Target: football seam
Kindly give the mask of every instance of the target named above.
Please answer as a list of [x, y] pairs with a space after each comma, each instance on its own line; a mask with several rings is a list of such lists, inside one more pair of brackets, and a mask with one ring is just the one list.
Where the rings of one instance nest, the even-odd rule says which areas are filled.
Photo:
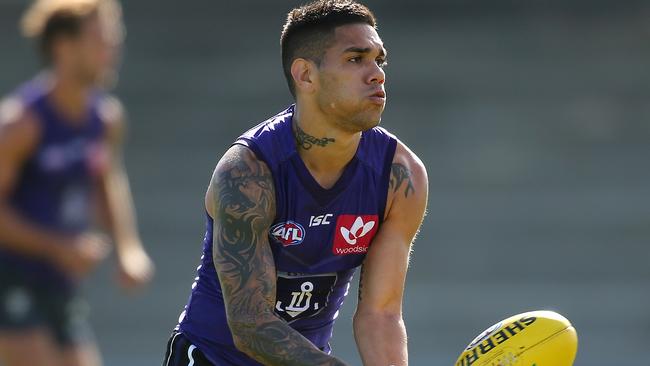
[[539, 341], [538, 342], [533, 344], [529, 347], [517, 354], [517, 356], [523, 355], [524, 353], [545, 342], [555, 337], [570, 328], [574, 328], [575, 329], [572, 325], [568, 325], [568, 326]]

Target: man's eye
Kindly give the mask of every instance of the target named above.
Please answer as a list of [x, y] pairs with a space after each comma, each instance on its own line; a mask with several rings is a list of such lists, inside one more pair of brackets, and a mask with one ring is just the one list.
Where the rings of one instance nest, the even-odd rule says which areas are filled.
[[353, 57], [348, 60], [348, 61], [353, 63], [357, 63], [361, 61], [361, 57], [359, 56], [355, 56], [357, 57]]
[[385, 59], [377, 59], [376, 62], [379, 67], [383, 67], [382, 68], [387, 66], [388, 64], [387, 60]]

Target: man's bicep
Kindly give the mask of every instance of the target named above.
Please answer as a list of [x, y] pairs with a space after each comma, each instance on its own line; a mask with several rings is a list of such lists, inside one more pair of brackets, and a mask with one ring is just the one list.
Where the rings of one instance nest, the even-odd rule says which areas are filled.
[[112, 96], [107, 96], [101, 100], [99, 107], [99, 114], [106, 131], [105, 138], [112, 153], [121, 154], [122, 144], [123, 144], [126, 131], [126, 114], [124, 108], [119, 100]]
[[39, 132], [37, 122], [34, 117], [23, 109], [19, 102], [11, 100], [6, 100], [0, 103], [0, 199], [6, 196], [13, 188], [15, 181], [23, 163], [33, 151], [37, 143]]
[[360, 278], [359, 301], [359, 311], [385, 312], [396, 314], [400, 313], [405, 279], [408, 266], [412, 243], [418, 231], [425, 212], [428, 192], [428, 182], [425, 169], [421, 162], [414, 155], [407, 158], [396, 158], [392, 166], [389, 188], [392, 196], [392, 201], [386, 218], [372, 244], [363, 265]]
[[396, 158], [392, 165], [389, 187], [392, 191], [392, 203], [386, 217], [386, 222], [391, 224], [392, 228], [397, 234], [401, 234], [409, 244], [413, 241], [419, 229], [425, 214], [428, 197], [428, 179], [426, 169], [421, 161], [412, 152], [408, 151], [402, 158]]
[[106, 168], [102, 173], [102, 183], [106, 185], [112, 184], [112, 180], [126, 174], [124, 162], [123, 148], [126, 126], [125, 113], [121, 103], [116, 97], [108, 96], [101, 101], [99, 108], [99, 114], [105, 130], [104, 139], [102, 147], [102, 151], [105, 155], [107, 162]]
[[220, 280], [229, 321], [248, 321], [252, 317], [272, 312], [275, 295], [275, 270], [272, 253], [268, 242], [267, 231], [275, 215], [275, 197], [272, 177], [269, 168], [248, 149], [241, 146], [234, 146], [224, 156], [218, 164], [212, 179], [210, 190], [213, 203], [211, 213], [214, 219], [213, 234], [213, 259]]

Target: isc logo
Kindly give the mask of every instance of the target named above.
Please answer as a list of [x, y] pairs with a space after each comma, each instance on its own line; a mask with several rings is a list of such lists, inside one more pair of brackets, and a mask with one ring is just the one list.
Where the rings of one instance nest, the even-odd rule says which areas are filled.
[[305, 231], [302, 225], [296, 222], [292, 221], [287, 221], [285, 222], [279, 223], [271, 227], [270, 232], [274, 239], [281, 244], [286, 247], [287, 246], [297, 245], [303, 242], [305, 235]]
[[328, 221], [333, 217], [333, 214], [323, 214], [325, 215], [311, 216], [310, 219], [309, 227], [311, 227], [323, 225], [328, 225], [332, 222]]

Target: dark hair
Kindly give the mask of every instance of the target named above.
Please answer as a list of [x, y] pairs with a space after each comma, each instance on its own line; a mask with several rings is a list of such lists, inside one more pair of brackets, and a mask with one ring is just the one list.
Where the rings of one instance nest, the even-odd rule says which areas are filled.
[[39, 47], [44, 61], [48, 64], [52, 62], [52, 58], [51, 49], [53, 44], [56, 39], [61, 37], [68, 38], [76, 37], [80, 35], [83, 23], [87, 18], [81, 17], [71, 12], [60, 11], [54, 14], [48, 19], [39, 38]]
[[76, 37], [81, 34], [84, 23], [93, 17], [97, 16], [110, 23], [117, 25], [112, 35], [118, 41], [122, 39], [124, 35], [121, 19], [121, 6], [117, 0], [35, 0], [22, 17], [20, 26], [24, 35], [38, 41], [40, 50], [47, 64], [52, 62], [52, 46], [54, 41], [61, 37]]
[[357, 23], [364, 23], [376, 28], [376, 20], [374, 15], [366, 6], [351, 0], [319, 0], [294, 9], [289, 12], [281, 36], [282, 63], [284, 72], [291, 94], [295, 97], [295, 86], [291, 72], [291, 64], [297, 58], [304, 58], [320, 64], [322, 57], [332, 41], [335, 29], [340, 26]]

